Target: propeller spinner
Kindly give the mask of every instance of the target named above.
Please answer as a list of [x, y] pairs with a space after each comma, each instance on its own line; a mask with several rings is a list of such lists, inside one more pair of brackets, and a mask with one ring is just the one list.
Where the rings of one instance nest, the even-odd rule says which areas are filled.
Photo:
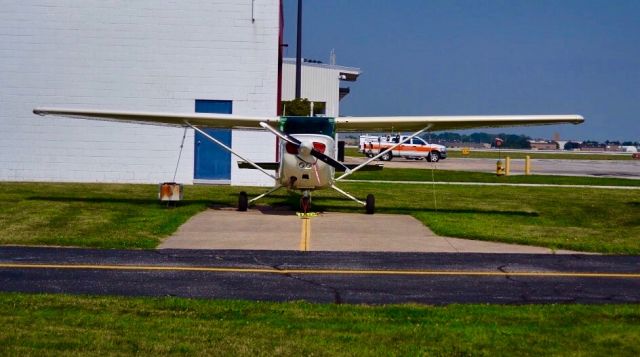
[[[350, 169], [338, 161], [324, 153], [326, 148], [325, 144], [317, 142], [302, 142], [294, 137], [276, 130], [265, 122], [261, 122], [260, 126], [269, 131], [287, 143], [287, 152], [291, 153], [300, 154], [305, 156], [310, 155], [340, 171], [350, 172]], [[292, 151], [295, 147], [295, 152], [289, 152]]]

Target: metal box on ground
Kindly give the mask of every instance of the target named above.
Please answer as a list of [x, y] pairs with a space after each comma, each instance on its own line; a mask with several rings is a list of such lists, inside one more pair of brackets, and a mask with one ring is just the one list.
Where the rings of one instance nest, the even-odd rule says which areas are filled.
[[167, 202], [175, 202], [183, 200], [183, 185], [173, 182], [166, 182], [159, 185], [159, 192], [158, 196], [160, 201]]

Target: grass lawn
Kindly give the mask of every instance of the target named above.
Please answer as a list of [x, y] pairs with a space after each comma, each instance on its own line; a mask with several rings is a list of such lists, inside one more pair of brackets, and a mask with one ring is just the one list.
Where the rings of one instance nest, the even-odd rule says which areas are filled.
[[[592, 153], [592, 154], [565, 152], [550, 153], [544, 152], [504, 152], [498, 153], [498, 151], [480, 151], [471, 149], [469, 155], [462, 155], [461, 150], [447, 150], [448, 157], [453, 158], [485, 158], [498, 159], [499, 156], [504, 159], [507, 155], [513, 159], [523, 159], [528, 155], [532, 159], [553, 159], [576, 160], [633, 160], [631, 153], [623, 154], [625, 155], [615, 154], [606, 154]], [[361, 157], [365, 157], [356, 147], [349, 147], [345, 149], [345, 156]]]
[[[392, 184], [343, 183], [339, 186], [361, 198], [370, 193], [376, 194], [377, 212], [409, 214], [420, 220], [440, 235], [598, 252], [640, 254], [640, 191], [570, 188], [439, 186]], [[153, 248], [189, 218], [209, 206], [236, 206], [238, 192], [243, 189], [253, 196], [263, 192], [263, 188], [246, 188], [223, 186], [185, 186], [185, 200], [178, 207], [169, 209], [157, 203], [157, 185], [6, 183], [0, 184], [0, 244], [51, 245], [111, 248]], [[329, 190], [314, 193], [314, 209], [320, 211], [364, 212], [363, 208]], [[265, 205], [287, 205], [297, 210], [299, 195], [281, 191], [259, 203]]]
[[254, 356], [345, 355], [370, 355], [383, 356], [406, 355], [479, 355], [484, 356], [507, 355], [636, 356], [640, 354], [640, 305], [536, 305], [514, 306], [488, 305], [452, 305], [441, 307], [409, 305], [367, 306], [310, 304], [301, 302], [281, 303], [163, 298], [98, 297], [0, 293], [0, 356], [51, 355], [165, 355], [169, 354]]

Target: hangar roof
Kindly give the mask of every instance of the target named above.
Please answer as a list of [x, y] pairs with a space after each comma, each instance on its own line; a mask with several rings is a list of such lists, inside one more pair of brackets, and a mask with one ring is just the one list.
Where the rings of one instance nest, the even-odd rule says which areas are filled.
[[[358, 76], [363, 72], [359, 69], [361, 68], [343, 66], [328, 64], [313, 60], [307, 59], [303, 59], [302, 65], [305, 66], [317, 67], [330, 69], [338, 71], [340, 75], [340, 79], [346, 81], [356, 81]], [[294, 58], [284, 58], [283, 63], [291, 64], [295, 65], [296, 59]]]

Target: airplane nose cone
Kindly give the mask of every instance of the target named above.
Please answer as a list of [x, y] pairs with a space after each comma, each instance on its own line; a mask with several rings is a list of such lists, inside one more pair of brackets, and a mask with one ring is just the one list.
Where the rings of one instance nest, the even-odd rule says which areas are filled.
[[310, 155], [311, 151], [313, 148], [312, 143], [308, 142], [302, 142], [300, 146], [300, 154], [306, 156]]

